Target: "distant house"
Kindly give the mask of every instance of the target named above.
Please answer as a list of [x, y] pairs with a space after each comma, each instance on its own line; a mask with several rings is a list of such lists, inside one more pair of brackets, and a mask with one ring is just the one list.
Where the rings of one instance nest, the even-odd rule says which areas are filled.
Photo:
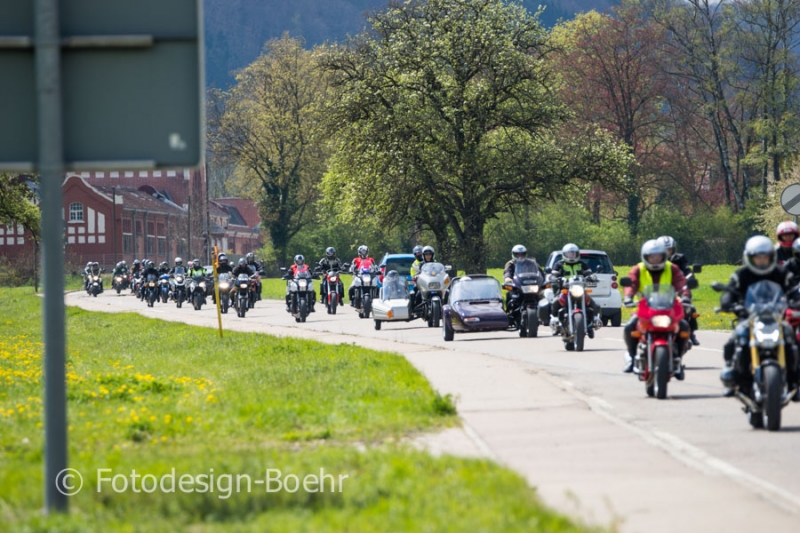
[[220, 222], [212, 233], [213, 244], [221, 250], [237, 255], [243, 255], [264, 246], [259, 229], [261, 221], [256, 204], [251, 200], [243, 198], [218, 198], [210, 201], [210, 206], [214, 206], [214, 213], [209, 212], [212, 222]]

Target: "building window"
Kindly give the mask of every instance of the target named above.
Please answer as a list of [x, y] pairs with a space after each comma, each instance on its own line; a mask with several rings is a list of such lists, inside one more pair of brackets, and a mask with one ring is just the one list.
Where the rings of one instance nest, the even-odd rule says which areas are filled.
[[133, 254], [133, 245], [132, 234], [123, 234], [123, 253], [128, 254]]
[[164, 237], [159, 236], [157, 240], [158, 244], [158, 255], [162, 257], [166, 257], [167, 253], [166, 238]]
[[83, 205], [80, 203], [71, 203], [69, 206], [69, 222], [84, 222], [84, 214]]
[[155, 248], [156, 244], [155, 239], [155, 226], [154, 222], [148, 222], [147, 225], [146, 248], [146, 253], [149, 255], [153, 255], [155, 252]]

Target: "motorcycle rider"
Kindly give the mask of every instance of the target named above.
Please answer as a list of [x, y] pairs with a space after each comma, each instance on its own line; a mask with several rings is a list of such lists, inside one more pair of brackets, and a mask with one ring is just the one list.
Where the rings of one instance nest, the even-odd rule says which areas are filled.
[[[368, 254], [368, 247], [365, 245], [360, 245], [357, 251], [358, 255], [353, 260], [351, 264], [351, 273], [356, 274], [360, 271], [361, 267], [364, 262], [374, 261]], [[355, 305], [354, 301], [355, 285], [356, 276], [354, 275], [350, 286], [348, 290], [348, 294], [351, 307]], [[413, 265], [412, 267], [412, 276], [413, 274]]]
[[232, 268], [229, 264], [226, 254], [220, 253], [218, 256], [217, 274], [230, 273], [232, 272]]
[[[246, 253], [246, 258], [248, 266], [253, 270], [254, 274], [262, 271], [263, 269], [262, 264], [256, 260], [253, 252]], [[261, 301], [262, 288], [262, 284], [259, 278], [257, 282], [257, 286], [256, 299]]]
[[[435, 249], [431, 246], [424, 246], [422, 249], [422, 258], [415, 260], [411, 267], [410, 272], [412, 279], [416, 281], [421, 271], [423, 263], [430, 263], [434, 262], [435, 254]], [[422, 303], [422, 294], [420, 290], [415, 290], [414, 299], [415, 297], [415, 307]]]
[[[774, 282], [781, 286], [787, 296], [795, 286], [797, 281], [793, 274], [777, 262], [778, 249], [774, 248], [770, 239], [764, 236], [753, 236], [746, 242], [743, 254], [743, 265], [735, 270], [730, 277], [727, 291], [723, 292], [720, 298], [720, 306], [722, 310], [731, 311], [737, 303], [743, 303], [749, 287], [758, 282], [766, 280]], [[720, 378], [726, 388], [726, 396], [733, 396], [736, 384], [745, 389], [752, 387], [752, 374], [750, 369], [749, 332], [749, 320], [740, 320], [728, 341], [724, 346], [723, 352], [726, 368], [722, 371]], [[787, 380], [790, 391], [797, 386], [799, 376], [797, 366], [798, 348], [793, 341], [794, 337], [791, 327], [788, 323], [784, 323], [784, 339], [787, 343], [786, 358]], [[800, 401], [800, 395], [795, 395], [792, 401]]]
[[174, 267], [171, 268], [168, 273], [171, 275], [174, 275], [175, 271], [176, 268], [180, 267], [184, 267], [182, 258], [180, 257], [176, 257], [174, 261]]
[[[282, 278], [285, 280], [290, 280], [296, 277], [300, 268], [304, 266], [304, 255], [299, 254], [294, 257], [294, 264], [290, 267]], [[315, 312], [316, 293], [311, 285], [311, 303], [310, 312]], [[289, 285], [287, 284], [285, 301], [286, 299], [286, 310], [291, 312], [290, 303], [290, 296]]]
[[[518, 244], [512, 247], [511, 256], [512, 257], [505, 265], [503, 274], [504, 280], [504, 284], [511, 284], [516, 272], [516, 263], [518, 260], [527, 258], [527, 250], [525, 246], [521, 244]], [[511, 291], [506, 292], [506, 297], [505, 308], [508, 315], [510, 313], [509, 304], [511, 295]], [[539, 270], [543, 280], [544, 278], [544, 273], [540, 266]]]
[[[677, 253], [676, 248], [676, 242], [674, 238], [670, 236], [662, 236], [657, 239], [662, 242], [666, 248], [669, 261], [678, 266], [683, 274], [688, 279], [693, 273], [688, 260], [684, 254]], [[685, 310], [686, 315], [691, 331], [690, 340], [695, 347], [700, 344], [696, 336], [696, 332], [699, 328], [697, 318], [693, 316], [696, 310], [692, 307]]]
[[[336, 251], [334, 247], [328, 247], [325, 251], [325, 255], [318, 263], [319, 268], [324, 274], [331, 270], [340, 271], [342, 266], [342, 262], [336, 255]], [[327, 284], [327, 278], [323, 277], [320, 287], [320, 299], [322, 302], [326, 302], [328, 289]], [[343, 302], [343, 286], [341, 282], [337, 282], [337, 286], [340, 298]]]
[[[562, 257], [559, 261], [555, 263], [551, 271], [552, 275], [559, 278], [570, 277], [577, 275], [581, 275], [585, 277], [592, 275], [594, 273], [588, 263], [580, 258], [580, 249], [575, 243], [568, 243], [562, 247]], [[587, 291], [585, 297], [587, 307], [591, 309], [593, 313], [592, 327], [587, 328], [586, 334], [593, 339], [595, 330], [602, 326], [602, 312], [601, 308], [594, 299], [590, 297]], [[561, 309], [566, 303], [566, 296], [562, 295], [553, 300], [551, 312], [552, 316], [558, 317]]]
[[776, 238], [778, 242], [775, 246], [776, 252], [776, 259], [778, 264], [782, 265], [792, 258], [792, 244], [800, 235], [797, 224], [791, 221], [784, 221], [778, 224], [776, 231]]
[[131, 273], [132, 276], [136, 275], [136, 274], [141, 272], [142, 268], [140, 261], [137, 259], [135, 259], [132, 264]]
[[[148, 260], [145, 268], [142, 273], [142, 277], [146, 282], [148, 275], [152, 275], [158, 278], [159, 276], [159, 271], [155, 268], [155, 264], [152, 260]], [[140, 300], [143, 300], [145, 294], [143, 289], [140, 293]]]
[[[187, 275], [190, 279], [199, 276], [199, 277], [206, 278], [208, 274], [205, 269], [201, 266], [200, 261], [197, 257], [190, 263]], [[180, 258], [176, 258], [176, 267], [182, 266], [182, 260], [180, 265], [177, 264]], [[207, 302], [206, 298], [204, 293], [203, 303], [206, 304]]]
[[[624, 299], [623, 304], [627, 307], [633, 307], [633, 296], [648, 286], [662, 283], [671, 285], [680, 297], [684, 307], [692, 305], [689, 291], [686, 285], [686, 279], [679, 267], [667, 260], [667, 250], [663, 243], [655, 239], [646, 241], [641, 248], [641, 262], [632, 268], [628, 276], [631, 281], [631, 286], [624, 288]], [[625, 373], [632, 373], [639, 339], [631, 335], [637, 329], [638, 321], [638, 315], [634, 314], [624, 327], [624, 339], [627, 346], [628, 363], [624, 370]], [[689, 326], [685, 318], [680, 321], [680, 330], [681, 334], [677, 336], [677, 343], [681, 354], [685, 353], [688, 347]], [[683, 380], [683, 372], [675, 376], [679, 379]]]
[[127, 265], [125, 261], [119, 261], [116, 265], [112, 273], [112, 277], [116, 277], [120, 275], [125, 277], [128, 273]]
[[418, 245], [413, 248], [412, 252], [414, 256], [415, 260], [415, 262], [419, 262], [421, 263], [423, 259], [423, 246], [419, 245]]
[[162, 261], [159, 266], [158, 271], [160, 275], [169, 274], [173, 271], [172, 270], [169, 265], [167, 261]]

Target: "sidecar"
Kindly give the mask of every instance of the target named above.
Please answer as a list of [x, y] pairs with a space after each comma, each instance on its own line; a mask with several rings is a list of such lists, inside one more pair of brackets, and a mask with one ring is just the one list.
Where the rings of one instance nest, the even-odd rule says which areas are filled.
[[414, 318], [410, 313], [410, 307], [411, 303], [408, 286], [408, 282], [405, 276], [400, 276], [396, 270], [392, 270], [385, 275], [379, 293], [379, 297], [372, 302], [372, 311], [376, 330], [380, 330], [382, 322], [395, 321], [408, 321]]

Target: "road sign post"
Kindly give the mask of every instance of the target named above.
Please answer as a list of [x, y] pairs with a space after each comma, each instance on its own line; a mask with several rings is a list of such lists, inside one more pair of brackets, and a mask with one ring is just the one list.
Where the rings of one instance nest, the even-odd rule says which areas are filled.
[[0, 70], [6, 83], [0, 83], [0, 113], [7, 127], [0, 128], [0, 172], [40, 172], [43, 286], [45, 481], [46, 511], [66, 511], [68, 489], [65, 353], [64, 284], [64, 233], [62, 185], [65, 170], [148, 169], [198, 167], [203, 161], [204, 115], [202, 0], [69, 0], [14, 0], [0, 3]]
[[795, 183], [788, 186], [783, 190], [780, 197], [780, 201], [783, 208], [787, 213], [796, 217], [800, 215], [800, 184]]

